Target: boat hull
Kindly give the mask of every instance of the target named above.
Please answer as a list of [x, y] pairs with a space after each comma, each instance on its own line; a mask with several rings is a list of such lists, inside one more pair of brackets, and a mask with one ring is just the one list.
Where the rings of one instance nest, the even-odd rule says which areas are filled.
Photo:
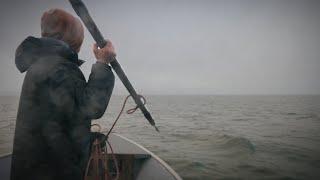
[[[142, 146], [133, 141], [118, 134], [111, 134], [109, 137], [110, 144], [112, 145], [115, 154], [118, 160], [118, 164], [122, 164], [125, 170], [120, 173], [120, 180], [134, 179], [141, 180], [181, 180], [181, 178], [170, 166], [157, 156]], [[10, 180], [11, 154], [10, 154], [0, 156], [0, 174], [1, 180]]]

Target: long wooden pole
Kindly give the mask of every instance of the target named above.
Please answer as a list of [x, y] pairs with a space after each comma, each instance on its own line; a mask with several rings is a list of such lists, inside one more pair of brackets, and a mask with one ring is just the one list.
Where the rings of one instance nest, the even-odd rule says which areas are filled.
[[[103, 48], [107, 43], [93, 20], [90, 15], [84, 3], [80, 0], [69, 0], [72, 6], [76, 13], [80, 18], [83, 22], [100, 48]], [[151, 125], [154, 126], [157, 131], [159, 131], [155, 124], [155, 123], [151, 115], [148, 110], [147, 110], [140, 97], [136, 92], [132, 85], [128, 79], [121, 66], [118, 61], [115, 59], [110, 63], [113, 69], [116, 73], [134, 100], [135, 102]]]

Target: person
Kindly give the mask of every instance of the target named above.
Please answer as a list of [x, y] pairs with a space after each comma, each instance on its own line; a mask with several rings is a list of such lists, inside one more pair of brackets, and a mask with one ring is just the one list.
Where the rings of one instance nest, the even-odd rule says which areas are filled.
[[108, 40], [106, 47], [99, 49], [95, 43], [92, 49], [97, 60], [92, 66], [91, 73], [87, 82], [79, 67], [83, 61], [78, 59], [78, 54], [84, 38], [84, 31], [80, 20], [60, 9], [53, 9], [44, 13], [41, 19], [41, 38], [27, 37], [19, 46], [16, 51], [15, 58], [16, 67], [21, 73], [26, 72], [21, 92], [19, 106], [17, 115], [12, 156], [11, 175], [11, 180], [78, 180], [83, 179], [85, 169], [90, 153], [90, 144], [92, 140], [90, 131], [91, 120], [100, 118], [105, 112], [114, 87], [114, 76], [109, 65], [116, 55], [113, 45]]

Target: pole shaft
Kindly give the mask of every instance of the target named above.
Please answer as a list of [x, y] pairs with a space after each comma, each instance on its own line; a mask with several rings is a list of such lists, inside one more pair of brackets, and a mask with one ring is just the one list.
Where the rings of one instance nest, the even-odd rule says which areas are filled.
[[[77, 14], [83, 22], [100, 48], [103, 48], [107, 43], [89, 13], [86, 7], [82, 1], [80, 0], [69, 0], [73, 8]], [[134, 100], [135, 102], [151, 125], [155, 127], [155, 123], [151, 115], [146, 108], [143, 103], [141, 99], [137, 94], [135, 90], [127, 77], [118, 61], [115, 59], [110, 63], [113, 69], [116, 73]]]

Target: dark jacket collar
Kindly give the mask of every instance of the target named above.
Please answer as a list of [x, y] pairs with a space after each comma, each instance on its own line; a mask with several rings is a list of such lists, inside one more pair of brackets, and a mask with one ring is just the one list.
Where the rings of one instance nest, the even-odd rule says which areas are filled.
[[30, 36], [29, 36], [19, 45], [16, 51], [15, 58], [15, 62], [16, 66], [20, 72], [24, 72], [28, 70], [28, 68], [38, 60], [43, 57], [52, 56], [62, 57], [62, 58], [70, 61], [75, 63], [80, 66], [80, 65], [84, 63], [84, 61], [78, 59], [78, 54], [73, 50], [69, 47], [69, 45], [62, 41], [51, 38], [37, 38]]

